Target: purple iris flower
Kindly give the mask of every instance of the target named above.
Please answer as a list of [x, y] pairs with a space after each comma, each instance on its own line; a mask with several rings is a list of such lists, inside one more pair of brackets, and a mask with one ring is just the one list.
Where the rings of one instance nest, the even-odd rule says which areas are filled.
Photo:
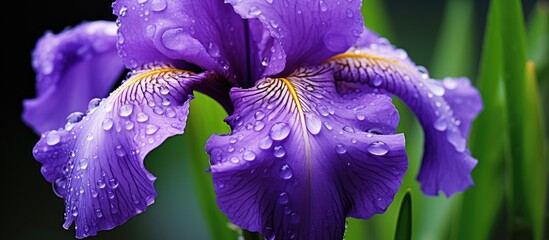
[[[232, 222], [245, 229], [262, 233], [267, 239], [342, 239], [346, 217], [365, 219], [386, 210], [400, 186], [407, 168], [404, 135], [395, 133], [400, 116], [391, 101], [393, 95], [402, 99], [414, 111], [425, 131], [424, 157], [418, 178], [426, 195], [437, 195], [440, 190], [449, 196], [473, 185], [470, 173], [477, 162], [466, 147], [471, 122], [482, 108], [479, 92], [464, 78], [446, 78], [441, 81], [430, 79], [425, 69], [414, 64], [404, 50], [395, 48], [387, 40], [364, 28], [363, 18], [360, 12], [361, 1], [313, 1], [243, 0], [223, 2], [218, 0], [117, 0], [113, 5], [118, 23], [100, 22], [85, 23], [57, 35], [47, 34], [36, 45], [33, 65], [37, 73], [37, 98], [25, 102], [24, 120], [38, 132], [44, 132], [32, 152], [42, 165], [41, 172], [65, 203], [65, 229], [74, 222], [77, 238], [96, 235], [97, 231], [114, 228], [147, 208], [155, 199], [154, 178], [143, 166], [145, 156], [170, 136], [183, 133], [194, 90], [202, 92], [217, 100], [230, 115], [225, 121], [233, 128], [230, 134], [211, 137], [205, 148], [211, 157], [211, 172], [219, 206]], [[123, 68], [122, 64], [132, 72], [120, 86], [104, 98]]]

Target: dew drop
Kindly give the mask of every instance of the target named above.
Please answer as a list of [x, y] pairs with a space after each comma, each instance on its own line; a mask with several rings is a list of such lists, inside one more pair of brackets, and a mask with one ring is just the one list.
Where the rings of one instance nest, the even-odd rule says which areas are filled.
[[265, 126], [265, 124], [261, 121], [256, 121], [254, 125], [254, 130], [257, 131], [261, 131]]
[[433, 126], [436, 130], [441, 131], [445, 131], [447, 128], [447, 123], [445, 118], [441, 117], [442, 118], [439, 118], [433, 122]]
[[103, 216], [102, 210], [100, 209], [96, 209], [95, 211], [96, 215], [98, 218], [102, 218]]
[[140, 112], [139, 114], [138, 112], [136, 119], [137, 121], [143, 123], [141, 122], [146, 122], [149, 118], [149, 117], [146, 113]]
[[152, 24], [149, 24], [146, 28], [146, 29], [145, 33], [147, 37], [152, 39], [153, 38], [156, 31], [156, 25]]
[[129, 121], [125, 121], [124, 128], [129, 131], [130, 130], [132, 130], [134, 126], [134, 123], [133, 122], [128, 120]]
[[270, 148], [272, 145], [273, 141], [269, 136], [265, 136], [260, 140], [258, 145], [260, 149], [266, 150]]
[[312, 134], [315, 135], [319, 133], [321, 129], [322, 123], [320, 119], [315, 115], [306, 113], [305, 116], [305, 120], [308, 131]]
[[286, 164], [285, 164], [281, 167], [280, 172], [280, 177], [283, 179], [287, 179], [285, 180], [292, 178], [293, 174], [293, 173], [290, 167]]
[[219, 57], [220, 55], [220, 50], [216, 43], [210, 42], [208, 45], [208, 50], [207, 50], [209, 54], [213, 57]]
[[56, 178], [52, 185], [53, 190], [56, 196], [63, 198], [66, 193], [66, 177]]
[[278, 202], [283, 205], [288, 203], [289, 197], [288, 199], [288, 194], [285, 192], [283, 192], [279, 194]]
[[122, 6], [119, 11], [119, 16], [124, 17], [127, 13], [128, 8], [126, 6]]
[[119, 110], [119, 115], [122, 117], [126, 117], [130, 115], [132, 113], [133, 109], [133, 105], [131, 104], [126, 104], [122, 106], [121, 106]]
[[427, 82], [426, 85], [427, 87], [431, 92], [433, 94], [436, 96], [443, 96], [445, 92], [445, 91], [444, 87], [441, 86], [439, 82], [434, 82], [435, 81], [431, 82]]
[[328, 6], [324, 0], [320, 0], [319, 5], [321, 11], [324, 12], [328, 10]]
[[365, 114], [361, 112], [357, 112], [355, 115], [357, 119], [361, 121], [365, 119]]
[[446, 135], [447, 139], [455, 148], [458, 152], [464, 152], [466, 148], [466, 141], [460, 134], [457, 130], [458, 129], [452, 129], [448, 131], [447, 130]]
[[126, 153], [122, 146], [119, 145], [115, 147], [115, 154], [120, 157], [122, 157], [126, 155]]
[[345, 154], [347, 151], [346, 147], [344, 147], [346, 146], [340, 143], [339, 143], [337, 144], [336, 145], [336, 152], [339, 154]]
[[103, 120], [102, 125], [103, 130], [107, 131], [111, 129], [113, 127], [113, 123], [114, 124], [112, 119], [111, 118], [107, 118]]
[[97, 180], [97, 187], [99, 187], [101, 189], [105, 188], [106, 184], [105, 183], [102, 179], [98, 179], [100, 180]]
[[165, 114], [167, 117], [174, 118], [176, 116], [176, 112], [173, 108], [169, 107], [168, 107], [165, 112]]
[[458, 84], [458, 81], [452, 78], [446, 78], [443, 80], [443, 84], [445, 88], [449, 90], [453, 90], [457, 88]]
[[327, 117], [329, 114], [327, 107], [322, 105], [319, 105], [317, 108], [317, 110], [320, 114], [321, 115], [325, 117]]
[[59, 133], [55, 130], [51, 131], [46, 135], [46, 144], [50, 146], [53, 146], [59, 143], [61, 139], [61, 137]]
[[351, 133], [355, 133], [355, 131], [353, 127], [346, 125], [348, 126], [344, 126], [343, 129], [345, 131]]
[[254, 6], [250, 8], [248, 13], [248, 17], [254, 17], [259, 15], [260, 13], [261, 15], [261, 9], [258, 7]]
[[286, 152], [284, 147], [282, 146], [277, 146], [275, 147], [274, 148], [273, 155], [278, 158], [281, 158], [285, 156]]
[[102, 100], [98, 98], [95, 98], [91, 100], [90, 101], [88, 104], [88, 108], [87, 112], [89, 113], [93, 113], [101, 103], [102, 101]]
[[148, 135], [151, 135], [157, 132], [159, 128], [157, 125], [152, 124], [148, 124], [146, 127], [145, 133]]
[[151, 6], [151, 10], [158, 12], [163, 10], [166, 9], [167, 5], [167, 4], [166, 0], [152, 0]]
[[115, 178], [113, 178], [109, 180], [108, 183], [109, 187], [112, 189], [114, 189], [118, 187], [119, 185], [119, 181]]
[[80, 159], [79, 165], [80, 169], [84, 169], [83, 170], [87, 168], [89, 164], [89, 160], [87, 158], [84, 158]]
[[290, 132], [290, 128], [287, 123], [279, 122], [275, 124], [274, 124], [271, 129], [270, 131], [270, 135], [273, 140], [283, 140], [288, 136]]
[[238, 157], [234, 156], [230, 158], [230, 160], [231, 162], [237, 164], [235, 163], [239, 163], [239, 161], [240, 161]]
[[247, 161], [251, 161], [255, 160], [256, 156], [256, 155], [253, 151], [249, 150], [248, 150], [243, 153], [242, 158]]
[[372, 83], [375, 87], [379, 87], [383, 82], [383, 78], [381, 76], [377, 75], [376, 75], [372, 81]]
[[74, 124], [79, 122], [83, 119], [84, 115], [84, 113], [80, 112], [74, 112], [69, 115], [68, 116], [66, 120], [67, 120], [67, 124]]
[[378, 156], [382, 156], [386, 154], [389, 150], [389, 149], [388, 145], [383, 142], [379, 141], [374, 141], [376, 142], [372, 142], [367, 148], [367, 151], [372, 154]]
[[328, 130], [332, 130], [333, 128], [332, 124], [331, 123], [326, 121], [325, 123], [324, 121], [324, 125]]
[[264, 112], [263, 112], [260, 110], [258, 111], [254, 114], [255, 119], [259, 121], [260, 120], [264, 119], [265, 115]]

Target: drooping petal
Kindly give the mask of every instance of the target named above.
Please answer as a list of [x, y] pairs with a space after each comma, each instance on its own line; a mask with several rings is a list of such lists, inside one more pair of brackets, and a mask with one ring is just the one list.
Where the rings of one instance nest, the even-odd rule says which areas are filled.
[[61, 127], [66, 120], [66, 116], [72, 112], [85, 110], [89, 99], [96, 97], [105, 97], [123, 70], [123, 66], [116, 52], [116, 26], [114, 22], [97, 21], [82, 24], [56, 35], [50, 32], [46, 33], [38, 42], [33, 53], [33, 67], [37, 74], [36, 83], [36, 98], [24, 100], [23, 120], [32, 127], [38, 133]]
[[[334, 55], [345, 51], [354, 44], [364, 28], [363, 21], [360, 11], [361, 1], [356, 0], [344, 1], [327, 0], [311, 1], [229, 0], [236, 12], [244, 18], [251, 19], [259, 19], [274, 39], [274, 47], [281, 46], [284, 52], [275, 51], [266, 62], [279, 67], [268, 70], [273, 74], [283, 71], [289, 72], [301, 65], [316, 65]], [[283, 64], [279, 64], [285, 60], [285, 69]]]
[[287, 78], [270, 78], [260, 81], [256, 87], [248, 89], [234, 89], [231, 94], [236, 112], [225, 120], [233, 127], [230, 135], [212, 136], [205, 147], [211, 158], [211, 168], [218, 205], [232, 222], [246, 229], [263, 233], [267, 239], [315, 239], [343, 239], [346, 216], [366, 219], [377, 213], [382, 213], [391, 202], [400, 185], [407, 166], [403, 134], [394, 134], [399, 115], [391, 102], [391, 97], [382, 94], [359, 92], [349, 93], [342, 96], [336, 93], [332, 74], [328, 68], [301, 69]]
[[393, 47], [386, 39], [382, 38], [367, 30], [358, 42], [357, 47], [343, 54], [333, 57], [324, 64], [334, 69], [336, 81], [344, 83], [358, 83], [385, 90], [401, 98], [416, 114], [425, 132], [425, 140], [424, 155], [418, 179], [422, 184], [422, 191], [429, 195], [437, 195], [441, 190], [448, 196], [465, 189], [473, 185], [470, 173], [478, 161], [471, 156], [467, 146], [467, 140], [470, 126], [473, 120], [482, 109], [482, 101], [479, 93], [466, 78], [446, 78], [442, 81], [437, 81], [429, 78], [427, 71], [422, 67], [416, 66], [408, 57], [404, 50]]
[[117, 0], [113, 5], [114, 11], [117, 15], [121, 25], [118, 35], [118, 46], [125, 65], [131, 69], [138, 69], [151, 62], [157, 61], [174, 65], [182, 65], [183, 61], [197, 65], [202, 68], [224, 73], [231, 79], [241, 79], [246, 77], [246, 68], [239, 67], [247, 62], [247, 48], [244, 29], [244, 22], [233, 10], [230, 5], [217, 0], [151, 0], [147, 1], [125, 0]]
[[153, 185], [155, 177], [144, 168], [143, 160], [150, 151], [158, 146], [167, 138], [176, 134], [183, 134], [193, 87], [207, 77], [207, 73], [192, 75], [185, 71], [168, 68], [160, 68], [136, 73], [106, 99], [92, 99], [87, 114], [79, 113], [72, 113], [65, 128], [44, 133], [33, 151], [35, 158], [43, 165], [41, 170], [46, 180], [53, 183], [55, 192], [65, 200], [65, 222], [63, 226], [67, 228], [75, 221], [76, 236], [79, 238], [96, 235], [97, 231], [111, 229], [125, 222], [131, 217], [145, 210], [148, 205], [152, 204], [156, 195]]

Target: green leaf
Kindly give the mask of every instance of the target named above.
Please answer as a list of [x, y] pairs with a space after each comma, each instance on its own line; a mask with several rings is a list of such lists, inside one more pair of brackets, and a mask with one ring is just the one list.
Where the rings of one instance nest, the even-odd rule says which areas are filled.
[[[528, 25], [528, 30], [527, 34], [528, 38], [528, 58], [532, 60], [535, 64], [538, 77], [544, 75], [541, 73], [546, 73], [549, 66], [549, 3], [545, 1], [539, 1], [533, 9], [530, 15]], [[547, 82], [548, 78], [541, 78], [537, 80]]]
[[547, 151], [547, 143], [544, 134], [543, 118], [541, 108], [541, 103], [538, 92], [536, 77], [535, 64], [531, 61], [527, 64], [526, 83], [526, 89], [527, 93], [525, 101], [525, 121], [527, 125], [523, 128], [525, 151], [521, 154], [523, 155], [524, 171], [523, 176], [528, 178], [523, 180], [523, 185], [526, 195], [526, 205], [529, 217], [534, 229], [534, 239], [542, 240], [544, 228], [544, 216], [546, 204], [547, 176], [547, 168], [548, 164]]
[[228, 114], [214, 100], [200, 93], [195, 93], [196, 99], [191, 102], [190, 112], [185, 134], [189, 136], [188, 141], [183, 144], [189, 145], [188, 159], [192, 168], [193, 178], [201, 209], [205, 217], [207, 225], [213, 239], [228, 239], [230, 240], [237, 239], [237, 232], [229, 228], [229, 222], [227, 218], [219, 209], [216, 203], [211, 174], [206, 172], [209, 167], [209, 157], [205, 151], [205, 144], [211, 134], [215, 133], [219, 134], [229, 132], [230, 128], [222, 121]]
[[505, 26], [504, 31], [502, 28], [503, 57], [504, 61], [503, 74], [505, 85], [509, 131], [509, 148], [511, 155], [510, 168], [511, 166], [511, 185], [509, 203], [509, 215], [510, 224], [509, 229], [513, 237], [521, 239], [533, 239], [532, 219], [528, 218], [528, 210], [526, 206], [529, 201], [525, 188], [529, 174], [524, 171], [524, 166], [526, 161], [535, 161], [531, 157], [528, 152], [535, 150], [533, 145], [528, 145], [527, 133], [533, 127], [529, 116], [534, 113], [529, 112], [526, 72], [527, 58], [526, 37], [521, 2], [518, 0], [501, 0], [500, 6], [501, 8], [501, 26]]
[[437, 78], [448, 76], [470, 76], [473, 70], [474, 54], [473, 50], [474, 26], [474, 5], [472, 0], [449, 0], [446, 5], [438, 39], [430, 69], [431, 75]]
[[461, 213], [459, 217], [459, 231], [454, 232], [455, 239], [476, 239], [481, 240], [490, 238], [490, 233], [499, 211], [501, 210], [504, 196], [504, 181], [503, 177], [504, 161], [504, 146], [506, 135], [505, 93], [503, 79], [503, 49], [501, 39], [501, 10], [499, 1], [492, 1], [488, 14], [478, 78], [477, 85], [483, 99], [484, 109], [474, 122], [469, 142], [472, 155], [479, 160], [477, 165], [472, 174], [475, 186], [465, 191], [461, 208]]
[[412, 209], [411, 190], [408, 189], [402, 201], [399, 213], [394, 239], [397, 240], [410, 240], [412, 237]]
[[394, 36], [391, 26], [390, 19], [388, 13], [385, 8], [383, 1], [377, 0], [366, 0], [368, 1], [363, 1], [363, 3], [361, 11], [363, 15], [366, 26], [370, 29], [384, 37], [390, 39]]

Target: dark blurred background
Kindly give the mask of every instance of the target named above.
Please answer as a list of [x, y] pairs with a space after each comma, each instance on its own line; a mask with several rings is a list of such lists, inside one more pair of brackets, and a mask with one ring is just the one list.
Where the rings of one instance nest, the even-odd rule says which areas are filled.
[[[115, 20], [110, 1], [56, 0], [27, 2], [19, 1], [9, 1], [10, 6], [4, 6], [2, 17], [2, 88], [3, 98], [7, 100], [8, 111], [3, 113], [3, 131], [1, 156], [5, 165], [1, 167], [4, 187], [1, 192], [3, 201], [2, 212], [3, 219], [8, 225], [3, 224], [0, 239], [73, 239], [74, 233], [72, 228], [67, 231], [61, 227], [63, 220], [63, 201], [55, 196], [49, 183], [44, 180], [40, 173], [40, 164], [35, 161], [32, 155], [32, 147], [38, 139], [37, 135], [21, 121], [22, 99], [34, 98], [34, 73], [31, 67], [31, 52], [37, 39], [48, 30], [58, 33], [68, 26], [75, 26], [83, 21], [102, 20]], [[157, 177], [156, 186], [159, 195], [155, 203], [144, 213], [129, 220], [129, 222], [113, 230], [99, 233], [94, 239], [210, 239], [199, 210], [198, 201], [193, 191], [194, 184], [191, 179], [188, 164], [181, 153], [185, 151], [185, 145], [173, 138], [161, 150], [153, 152], [147, 159], [155, 158], [159, 151], [169, 152], [171, 158], [165, 158], [158, 161], [146, 161], [147, 168]], [[395, 39], [389, 39], [406, 50], [418, 64], [428, 66], [434, 51], [434, 47], [446, 1], [421, 1], [391, 0], [385, 1]], [[476, 1], [475, 11], [477, 39], [474, 40], [475, 49], [480, 49], [488, 1]], [[534, 1], [523, 1], [526, 14], [530, 11]], [[476, 75], [476, 68], [469, 74], [473, 79]], [[476, 62], [470, 66], [477, 66]]]

